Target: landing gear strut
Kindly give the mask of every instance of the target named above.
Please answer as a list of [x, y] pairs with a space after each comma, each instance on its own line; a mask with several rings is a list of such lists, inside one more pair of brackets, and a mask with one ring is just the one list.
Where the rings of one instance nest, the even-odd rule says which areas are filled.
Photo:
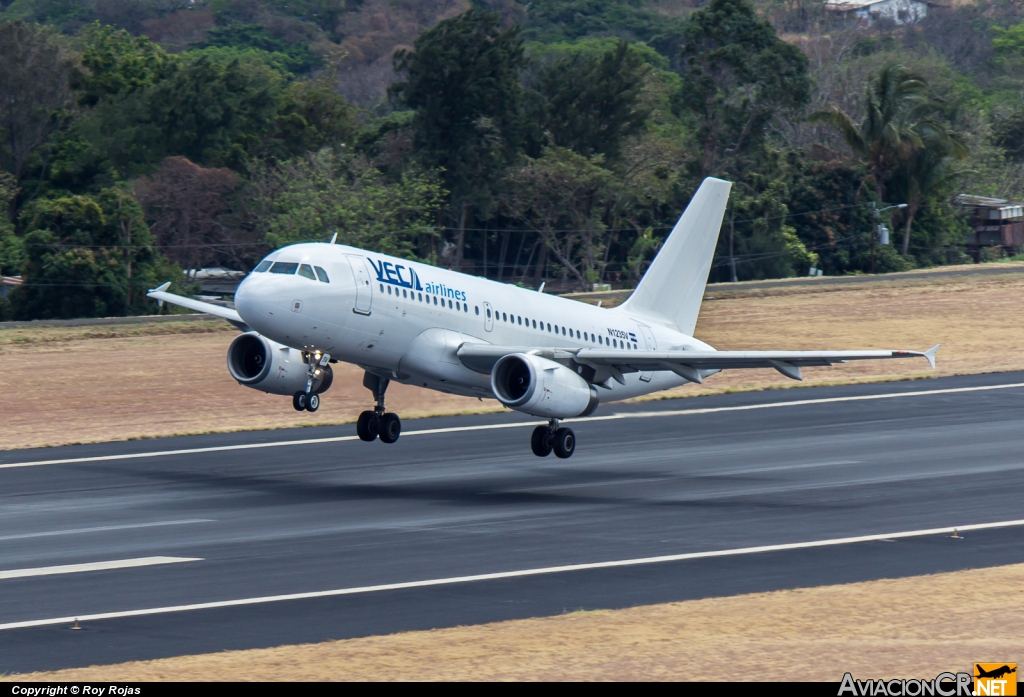
[[564, 459], [571, 457], [575, 449], [575, 435], [571, 428], [559, 427], [559, 419], [551, 419], [548, 424], [536, 427], [532, 433], [531, 442], [531, 448], [534, 454], [540, 457], [547, 457], [553, 450], [557, 457]]
[[386, 412], [384, 403], [386, 390], [390, 383], [389, 379], [366, 372], [362, 384], [373, 393], [376, 404], [372, 411], [363, 411], [360, 415], [357, 422], [357, 434], [361, 440], [371, 442], [379, 436], [381, 441], [385, 443], [393, 443], [397, 441], [401, 432], [401, 423], [397, 414]]
[[[317, 411], [320, 405], [319, 391], [325, 391], [330, 385], [332, 376], [330, 367], [328, 365], [330, 358], [330, 354], [317, 352], [307, 353], [307, 381], [305, 390], [297, 392], [293, 395], [293, 407], [298, 411], [306, 411], [313, 412]], [[317, 384], [318, 390], [313, 390], [313, 384]]]

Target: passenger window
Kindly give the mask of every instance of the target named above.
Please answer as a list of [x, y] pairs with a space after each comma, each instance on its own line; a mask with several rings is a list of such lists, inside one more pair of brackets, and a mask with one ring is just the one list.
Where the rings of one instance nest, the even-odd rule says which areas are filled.
[[475, 306], [475, 313], [476, 315], [480, 315], [480, 313], [479, 306]]
[[579, 330], [576, 330], [576, 338], [578, 339], [582, 338]]
[[418, 299], [421, 303], [423, 301], [423, 297], [422, 293], [418, 293]]
[[436, 296], [433, 296], [433, 304], [436, 306], [438, 303], [438, 301]]
[[583, 333], [583, 337], [585, 341], [589, 341], [588, 334], [589, 333], [585, 332]]
[[532, 326], [535, 330], [537, 328], [537, 324], [536, 320], [533, 320], [532, 322]]
[[549, 322], [547, 325], [547, 331], [550, 332], [552, 331], [552, 326]]
[[270, 273], [289, 275], [295, 274], [298, 268], [299, 264], [295, 263], [275, 262], [271, 268]]
[[598, 336], [598, 343], [602, 345], [603, 345], [603, 338], [602, 336]]
[[330, 283], [329, 278], [325, 270], [319, 266], [315, 266], [314, 268], [317, 276], [320, 281], [324, 283]]
[[383, 284], [379, 284], [380, 286], [380, 292], [382, 293], [384, 292], [384, 288]]
[[407, 292], [404, 288], [402, 291], [402, 294], [403, 298], [407, 298]]
[[564, 326], [562, 328], [562, 335], [565, 336], [566, 334], [566, 330]]
[[392, 293], [392, 287], [389, 285], [387, 288], [387, 292], [390, 296]]
[[[491, 318], [491, 311], [488, 307], [488, 309], [486, 309], [486, 316], [487, 318]], [[480, 309], [478, 308], [477, 308], [478, 310]]]
[[261, 272], [259, 273], [266, 272], [270, 268], [273, 262], [266, 260], [259, 263], [253, 272]]
[[457, 311], [462, 309], [461, 308], [460, 303], [457, 301], [455, 304], [456, 307], [455, 308]]
[[463, 307], [464, 312], [468, 314], [468, 304], [464, 304]]
[[503, 321], [507, 322], [508, 321], [506, 313], [502, 313], [502, 315]]
[[519, 325], [521, 326], [522, 324], [522, 317], [520, 316], [518, 316], [517, 319]]

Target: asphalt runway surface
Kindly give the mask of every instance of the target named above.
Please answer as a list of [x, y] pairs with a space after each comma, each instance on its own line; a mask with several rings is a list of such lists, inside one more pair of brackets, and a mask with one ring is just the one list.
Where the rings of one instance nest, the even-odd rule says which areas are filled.
[[[360, 443], [349, 426], [202, 436], [0, 452], [0, 674], [326, 640], [778, 589], [831, 584], [1024, 562], [1023, 464], [1024, 372], [871, 385], [784, 390], [600, 407], [595, 417], [573, 423], [580, 444], [573, 459], [537, 458], [529, 452], [530, 420], [514, 413], [407, 421], [398, 444]], [[69, 629], [78, 616], [82, 631]]]

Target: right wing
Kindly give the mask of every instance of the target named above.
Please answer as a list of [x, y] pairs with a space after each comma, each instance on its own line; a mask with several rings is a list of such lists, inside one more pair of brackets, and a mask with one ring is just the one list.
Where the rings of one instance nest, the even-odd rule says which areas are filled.
[[459, 348], [458, 355], [462, 363], [471, 369], [484, 373], [490, 372], [497, 361], [504, 356], [513, 353], [528, 353], [559, 361], [570, 361], [596, 369], [593, 382], [600, 385], [612, 379], [624, 385], [623, 373], [649, 371], [670, 371], [692, 382], [702, 383], [702, 378], [721, 370], [731, 369], [772, 368], [793, 380], [802, 380], [801, 366], [827, 366], [848, 361], [924, 357], [934, 370], [937, 345], [926, 351], [896, 350], [834, 351], [756, 351], [614, 350], [595, 348], [543, 348], [523, 346], [501, 346], [488, 344], [466, 343]]
[[170, 285], [170, 281], [154, 289], [148, 291], [147, 296], [157, 300], [160, 305], [165, 302], [223, 318], [244, 332], [252, 331], [235, 310], [221, 306], [166, 292], [166, 290]]

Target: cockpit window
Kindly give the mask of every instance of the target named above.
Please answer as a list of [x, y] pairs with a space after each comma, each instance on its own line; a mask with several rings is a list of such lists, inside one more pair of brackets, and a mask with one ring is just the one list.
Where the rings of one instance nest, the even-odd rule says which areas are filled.
[[295, 274], [298, 268], [299, 264], [297, 263], [275, 262], [271, 268], [270, 273], [290, 275]]
[[316, 279], [315, 275], [311, 266], [307, 264], [302, 264], [299, 268], [298, 275], [315, 281]]
[[269, 269], [273, 262], [265, 260], [260, 262], [253, 272], [265, 272]]
[[328, 276], [326, 272], [323, 268], [318, 266], [314, 267], [317, 276], [321, 282], [328, 283], [330, 282]]

